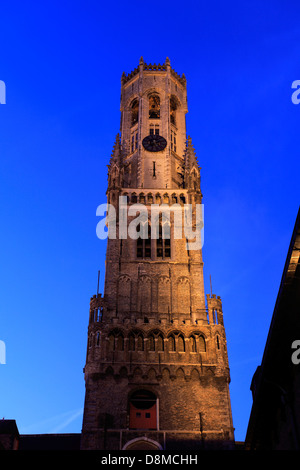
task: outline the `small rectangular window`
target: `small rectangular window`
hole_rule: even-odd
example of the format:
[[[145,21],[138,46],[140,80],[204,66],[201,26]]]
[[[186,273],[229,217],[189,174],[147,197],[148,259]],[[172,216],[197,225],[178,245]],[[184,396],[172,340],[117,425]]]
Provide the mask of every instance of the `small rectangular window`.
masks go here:
[[[170,239],[165,239],[164,242],[165,248],[164,246],[165,250],[164,250],[165,252],[165,257],[167,258],[171,257],[171,250],[170,243]]]
[[[176,135],[175,131],[171,130],[171,151],[172,149],[175,153],[177,150],[176,139]]]
[[[162,245],[163,245],[162,239],[158,239],[157,242],[157,257],[162,257],[163,253],[163,249]]]
[[[171,258],[171,239],[169,238],[163,238],[162,227],[161,216],[160,214],[159,231],[159,236],[156,242],[156,256],[159,258]],[[171,233],[169,233],[170,237]]]
[[[144,239],[139,237],[137,240],[137,249],[136,254],[137,252],[137,258],[150,258],[151,260],[151,227],[149,223],[148,224],[148,237]]]
[[[137,240],[137,258],[143,258],[143,239],[139,238]]]
[[[145,416],[146,418],[150,418],[151,416],[152,415],[148,412],[146,412]]]
[[[151,258],[151,239],[146,239],[145,242],[145,258]]]
[[[131,133],[131,139],[130,150],[132,154],[138,147],[138,131],[136,130]]]

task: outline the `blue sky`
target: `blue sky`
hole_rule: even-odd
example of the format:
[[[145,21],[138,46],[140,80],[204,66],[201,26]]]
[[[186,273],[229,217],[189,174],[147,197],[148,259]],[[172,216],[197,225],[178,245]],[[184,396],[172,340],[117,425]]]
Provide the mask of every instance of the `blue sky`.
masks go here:
[[[300,79],[298,3],[293,1],[193,2],[166,1],[162,3],[73,1],[53,2],[6,2],[1,5],[0,55],[0,79],[6,83],[6,105],[0,105],[0,191],[1,195],[0,338],[6,344],[6,365],[0,365],[0,415],[17,421],[20,433],[80,432],[84,399],[84,376],[89,299],[96,292],[98,268],[101,272],[101,290],[104,278],[105,243],[96,238],[96,207],[105,201],[106,168],[120,123],[120,76],[137,66],[141,55],[147,63],[162,63],[168,55],[174,69],[187,77],[188,102],[187,129],[192,138],[200,165],[205,209],[204,271],[206,293],[209,289],[209,274],[212,278],[213,292],[222,297],[231,373],[230,389],[236,440],[244,440],[252,402],[250,388],[252,376],[261,359],[299,204],[299,138],[300,106],[292,103],[292,81]]]

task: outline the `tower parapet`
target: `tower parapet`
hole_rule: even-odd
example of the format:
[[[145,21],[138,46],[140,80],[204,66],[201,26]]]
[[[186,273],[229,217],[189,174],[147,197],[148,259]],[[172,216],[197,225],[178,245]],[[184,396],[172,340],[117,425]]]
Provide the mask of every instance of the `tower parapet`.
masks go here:
[[[129,81],[138,74],[141,70],[153,72],[166,72],[169,67],[171,75],[177,80],[184,86],[186,86],[186,78],[184,74],[180,75],[171,67],[169,58],[167,57],[165,62],[162,64],[148,64],[144,62],[143,58],[142,56],[139,63],[139,67],[137,67],[127,74],[124,71],[121,78],[122,86]]]

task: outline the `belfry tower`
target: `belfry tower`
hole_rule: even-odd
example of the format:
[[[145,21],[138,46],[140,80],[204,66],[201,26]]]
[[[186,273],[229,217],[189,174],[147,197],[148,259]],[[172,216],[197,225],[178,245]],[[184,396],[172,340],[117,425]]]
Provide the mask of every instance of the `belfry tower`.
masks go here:
[[[191,204],[193,209],[202,202],[199,167],[191,139],[186,133],[187,94],[185,75],[180,76],[172,69],[168,57],[163,65],[147,65],[141,57],[138,67],[127,75],[123,73],[121,80],[121,132],[117,136],[108,167],[107,201],[116,209],[116,238],[108,238],[104,294],[91,297],[85,377],[86,389],[81,449],[121,450],[132,449],[200,450],[204,448],[230,448],[234,439],[229,390],[230,377],[221,299],[215,295],[204,295],[202,250],[188,247],[186,236],[174,238],[174,216],[167,219],[171,237],[165,237],[162,229],[166,222],[159,217],[157,237],[151,236],[150,210],[153,205],[176,205],[184,215],[184,206]],[[136,203],[146,206],[150,218],[139,223],[139,230],[146,227],[147,235],[136,239],[121,234],[119,214],[120,195],[126,198],[129,210]],[[135,218],[128,216],[128,224]]]

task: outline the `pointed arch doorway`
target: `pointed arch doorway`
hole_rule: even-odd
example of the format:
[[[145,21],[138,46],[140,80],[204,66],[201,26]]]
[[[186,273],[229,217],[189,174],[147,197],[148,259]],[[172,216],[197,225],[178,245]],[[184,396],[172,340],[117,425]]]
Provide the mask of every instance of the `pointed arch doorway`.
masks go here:
[[[153,440],[146,437],[140,437],[131,440],[126,443],[122,449],[123,450],[162,450],[162,446],[156,441]]]

